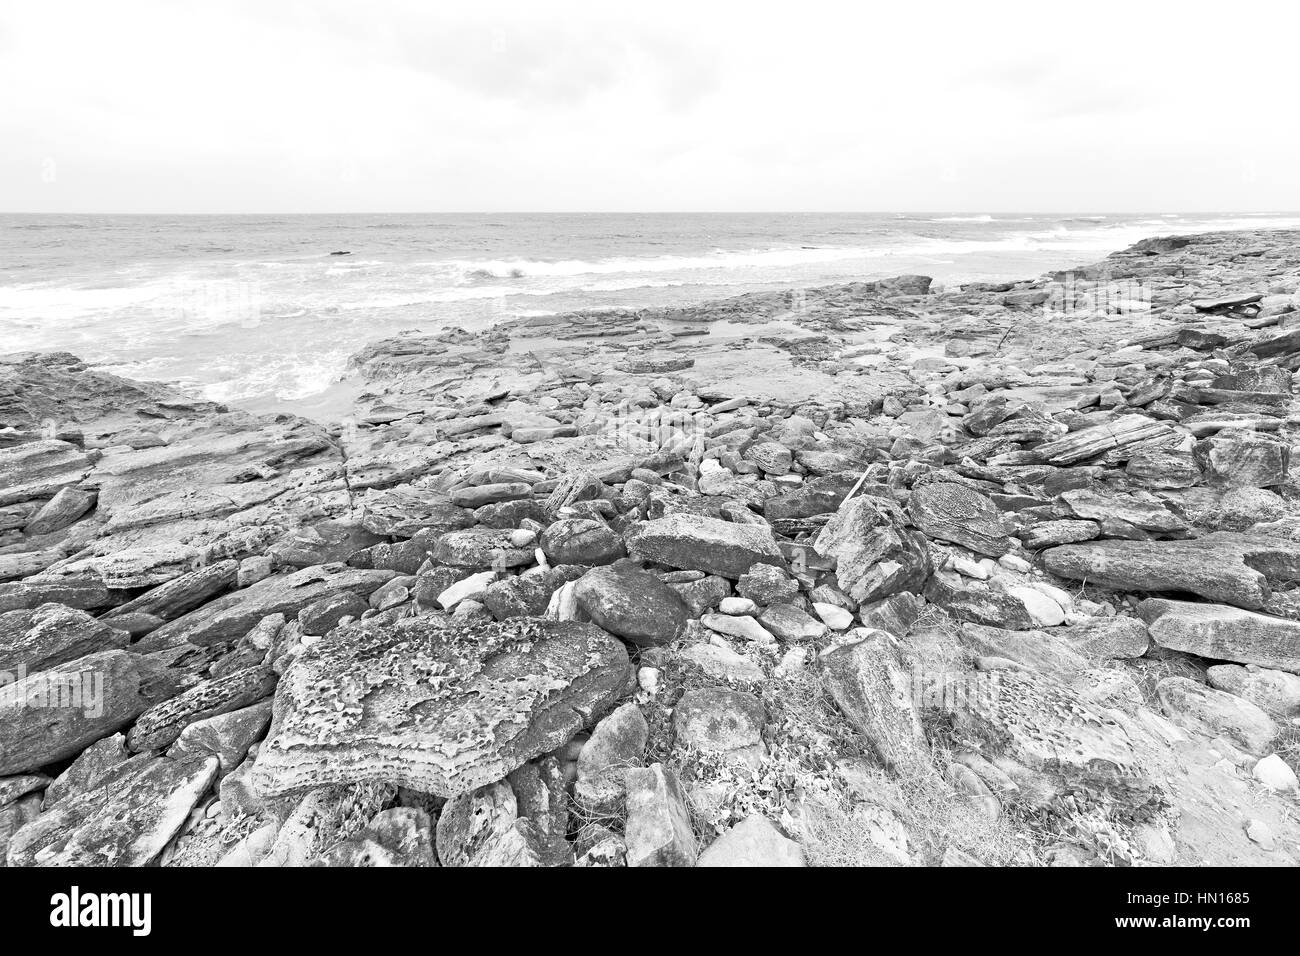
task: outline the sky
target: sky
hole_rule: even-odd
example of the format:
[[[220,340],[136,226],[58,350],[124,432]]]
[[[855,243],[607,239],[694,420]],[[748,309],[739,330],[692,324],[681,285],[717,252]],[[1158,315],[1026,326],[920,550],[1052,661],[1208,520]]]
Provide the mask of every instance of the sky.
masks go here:
[[[1096,0],[1085,3],[786,2],[493,2],[153,0],[0,0],[0,211],[160,213],[554,211],[766,211],[1159,212],[1300,210],[1300,131],[1296,59],[1300,4],[1241,0],[1230,5]]]

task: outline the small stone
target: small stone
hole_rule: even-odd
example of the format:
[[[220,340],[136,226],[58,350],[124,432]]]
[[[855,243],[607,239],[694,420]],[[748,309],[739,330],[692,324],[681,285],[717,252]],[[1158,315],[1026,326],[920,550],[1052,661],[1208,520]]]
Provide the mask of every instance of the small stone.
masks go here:
[[[719,604],[719,611],[724,614],[731,615],[745,615],[754,616],[758,614],[759,609],[755,602],[747,598],[735,597],[722,598]]]
[[[813,602],[812,606],[814,611],[825,625],[835,631],[844,631],[851,627],[854,621],[853,614],[847,610],[834,604],[819,602]]]

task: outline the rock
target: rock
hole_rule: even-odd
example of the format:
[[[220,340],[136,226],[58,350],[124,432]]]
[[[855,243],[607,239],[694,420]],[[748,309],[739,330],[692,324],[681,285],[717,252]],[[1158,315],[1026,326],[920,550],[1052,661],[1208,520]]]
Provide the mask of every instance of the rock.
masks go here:
[[[551,569],[540,573],[532,573],[511,577],[492,583],[478,598],[498,620],[514,617],[538,617],[544,615],[554,592],[565,583],[564,575]]]
[[[957,673],[935,682],[926,697],[926,707],[935,708],[952,720],[958,731],[995,744],[989,748],[988,759],[995,764],[1006,758],[1032,771],[1032,785],[1049,793],[1065,790],[1105,794],[1111,806],[1138,813],[1163,794],[1152,772],[1151,757],[1143,741],[1120,726],[1112,716],[1066,685],[1044,674],[1021,669],[1001,669],[993,671]]]
[[[111,593],[100,579],[66,579],[62,580],[30,580],[0,584],[0,613],[21,609],[30,609],[46,603],[55,603],[82,610],[97,610],[108,606],[113,600]]]
[[[0,674],[21,671],[28,675],[98,652],[123,649],[129,644],[130,637],[126,632],[104,625],[83,611],[56,604],[44,604],[32,610],[15,610],[0,614]]]
[[[1042,627],[1056,626],[1065,622],[1065,611],[1059,603],[1034,588],[1017,586],[1007,588],[1007,593],[1023,605],[1034,625]]]
[[[496,579],[497,573],[493,571],[485,571],[470,575],[449,585],[437,595],[436,601],[445,610],[450,610],[463,601],[470,598],[478,598]]]
[[[595,568],[576,581],[574,595],[579,605],[595,623],[612,633],[645,647],[668,643],[675,638],[688,619],[686,607],[675,590],[648,572],[629,566]]]
[[[520,815],[519,799],[508,781],[501,780],[469,792],[453,796],[440,813],[436,827],[437,854],[442,865],[449,867],[535,867],[544,865],[544,836],[526,816]]]
[[[288,667],[277,690],[274,722],[253,771],[258,791],[268,797],[329,784],[382,780],[444,797],[467,792],[501,778],[535,756],[558,748],[631,686],[632,670],[623,644],[593,625],[518,618],[500,622],[454,622],[436,617],[420,617],[389,624],[360,624],[303,648]]]
[[[718,612],[733,616],[757,616],[760,612],[757,604],[748,598],[736,597],[727,597],[721,599],[718,605]]]
[[[1214,689],[1184,677],[1166,677],[1157,684],[1156,693],[1164,713],[1177,725],[1187,730],[1211,738],[1223,736],[1250,754],[1262,754],[1279,734],[1279,727],[1260,708],[1234,695]]]
[[[904,591],[920,591],[932,572],[928,546],[923,536],[904,528],[901,512],[893,504],[868,496],[862,496],[853,500],[824,526],[813,545],[816,553],[836,560],[836,579],[841,590],[857,602],[873,601]]]
[[[144,638],[137,646],[139,650],[155,650],[187,643],[202,646],[239,639],[265,616],[278,613],[291,617],[322,598],[345,592],[352,592],[366,598],[381,585],[397,576],[395,572],[357,569],[337,564],[309,568],[286,575],[275,575],[249,587],[218,598],[170,622]]]
[[[997,557],[1010,550],[1009,535],[1002,523],[1001,512],[987,497],[972,489],[958,483],[937,481],[914,489],[908,503],[908,512],[914,525],[931,538],[953,542],[981,554]]]
[[[48,809],[67,796],[97,788],[117,774],[139,762],[152,758],[145,756],[132,758],[125,745],[125,735],[117,733],[97,741],[84,749],[48,787],[44,795],[44,808]]]
[[[749,659],[727,648],[714,644],[696,644],[684,649],[680,655],[682,659],[689,661],[697,666],[710,678],[743,683],[756,683],[765,680],[762,669]]]
[[[1138,605],[1138,614],[1145,621],[1152,640],[1163,647],[1216,660],[1234,662],[1300,673],[1300,623],[1229,606],[1150,598]]]
[[[1287,479],[1290,462],[1290,446],[1276,439],[1258,432],[1239,429],[1225,429],[1201,441],[1196,447],[1195,454],[1211,483],[1233,487],[1251,487],[1264,488],[1283,484]]]
[[[757,564],[739,578],[736,590],[739,595],[761,605],[790,602],[799,594],[799,584],[778,567],[770,564]]]
[[[532,497],[532,486],[523,482],[485,484],[453,490],[449,495],[450,501],[454,506],[472,509],[495,503]]]
[[[237,584],[239,562],[228,560],[216,562],[180,576],[151,589],[139,597],[109,611],[102,618],[110,624],[113,619],[136,614],[147,614],[165,621],[172,620],[195,609]]]
[[[270,724],[273,700],[267,698],[250,706],[197,720],[185,726],[167,752],[168,757],[174,760],[217,756],[219,773],[226,774],[236,768],[245,757],[253,743],[260,739]]]
[[[729,598],[731,591],[731,582],[725,578],[715,575],[708,575],[697,580],[685,583],[676,583],[670,585],[682,599],[692,617],[701,615],[716,606],[721,610],[723,605],[730,601],[743,601],[753,607],[752,603],[740,598]],[[734,614],[738,612],[726,610],[722,613]]]
[[[632,557],[681,569],[698,570],[736,580],[757,564],[769,564],[784,567],[785,562],[769,528],[759,525],[734,523],[692,514],[680,513],[636,525],[627,538],[628,551]]]
[[[1144,442],[1170,435],[1172,430],[1169,424],[1141,415],[1134,414],[1122,416],[1110,422],[1070,433],[1059,439],[1043,443],[1030,451],[1022,453],[1027,460],[1022,463],[1037,462],[1059,466],[1071,465],[1140,442]]]
[[[789,604],[773,604],[766,608],[758,617],[759,622],[779,640],[791,642],[818,640],[826,634],[827,627],[799,608]]]
[[[434,867],[438,865],[434,850],[433,823],[427,811],[415,807],[393,807],[376,814],[362,832],[337,845],[316,861],[312,865],[338,867]]]
[[[499,571],[530,564],[533,559],[533,552],[529,549],[516,547],[511,539],[511,532],[506,529],[475,528],[447,533],[438,538],[433,550],[434,560],[442,564],[460,568],[491,569]]]
[[[854,632],[855,642],[835,646],[821,653],[818,663],[822,682],[853,728],[863,735],[881,762],[887,767],[901,771],[918,765],[924,758],[926,743],[913,698],[912,682],[891,636],[884,631],[861,629]]]
[[[44,504],[26,525],[23,531],[28,535],[44,535],[63,530],[76,522],[94,507],[97,497],[94,492],[84,491],[71,487],[62,487],[51,500]]]
[[[1277,580],[1294,581],[1300,574],[1300,545],[1276,539],[1217,532],[1187,541],[1139,541],[1111,540],[1058,546],[1042,553],[1045,568],[1058,576],[1129,591],[1180,591],[1193,593],[1210,600],[1255,610],[1267,602],[1271,591],[1264,570]]]
[[[180,694],[154,706],[140,716],[127,735],[127,746],[133,753],[167,747],[174,742],[191,723],[247,707],[269,697],[274,691],[278,677],[270,665],[260,665],[239,670],[227,676],[206,680]]]
[[[614,816],[622,809],[625,792],[624,776],[627,770],[639,766],[647,743],[650,728],[637,705],[629,701],[598,722],[578,757],[574,799],[586,812],[600,816]]]
[[[842,608],[832,604],[821,602],[813,602],[813,610],[826,626],[832,630],[843,631],[852,626],[854,619],[852,613]]]
[[[1207,670],[1207,677],[1211,686],[1235,695],[1249,701],[1268,713],[1288,717],[1300,713],[1300,676],[1282,671],[1262,668],[1252,665],[1221,664],[1210,666]]]
[[[153,703],[145,695],[146,675],[139,658],[120,649],[88,655],[0,686],[0,776],[27,772],[76,754],[89,744],[129,724]]]
[[[1084,489],[1062,492],[1060,499],[1076,518],[1095,521],[1120,520],[1144,530],[1162,534],[1183,534],[1189,531],[1188,523],[1158,501],[1144,501],[1130,495],[1105,495]]]
[[[1147,628],[1142,621],[1129,617],[1116,616],[1089,619],[1060,629],[1054,633],[1073,644],[1084,656],[1114,659],[1130,659],[1142,657],[1148,649],[1149,639]]]
[[[926,586],[924,594],[929,602],[942,608],[957,620],[1016,630],[1025,630],[1034,627],[1034,622],[1024,601],[995,579],[988,582],[971,581],[949,571],[938,571],[932,575]]]
[[[17,832],[11,839],[7,859],[10,866],[144,866],[156,859],[184,823],[197,800],[210,787],[218,769],[216,757],[183,762],[160,758],[143,762],[134,771],[96,789],[69,797]]]
[[[1095,521],[1062,519],[1037,522],[1020,535],[1024,545],[1028,550],[1037,550],[1057,545],[1088,541],[1098,537],[1100,530]]]
[[[1271,790],[1279,792],[1293,793],[1300,789],[1300,783],[1295,772],[1291,768],[1278,754],[1272,754],[1256,763],[1253,772],[1254,777]]]
[[[595,565],[605,565],[625,556],[626,552],[622,539],[611,529],[602,522],[591,519],[562,519],[551,524],[541,536],[540,547],[552,564]]]
[[[672,714],[677,748],[688,748],[757,766],[766,752],[762,735],[766,714],[762,702],[752,694],[719,687],[688,690],[678,702]]]
[[[772,823],[759,814],[752,814],[719,836],[700,856],[696,866],[705,867],[800,867],[807,866],[801,846],[780,833]]]
[[[34,499],[51,497],[64,487],[81,482],[90,471],[92,462],[82,450],[67,442],[53,439],[28,442],[10,447],[0,447],[0,507]]]
[[[768,475],[784,475],[789,473],[793,460],[792,452],[783,445],[776,442],[763,442],[752,445],[746,449],[743,456],[745,460],[754,462]]]
[[[627,794],[627,813],[625,833],[628,866],[693,866],[697,863],[698,849],[687,809],[676,776],[661,764],[655,763],[648,768],[630,770],[626,776]]]
[[[851,472],[838,472],[830,475],[821,476],[805,482],[798,488],[788,493],[769,498],[763,504],[763,515],[770,521],[797,519],[835,512],[841,505],[857,483],[858,475]]]
[[[298,613],[298,618],[303,634],[310,636],[321,636],[328,633],[345,618],[359,619],[369,607],[368,601],[353,592],[344,592],[325,597],[309,605]]]
[[[706,614],[699,620],[704,626],[720,634],[745,640],[766,646],[775,647],[776,641],[773,634],[751,617],[738,617],[721,614]]]
[[[37,773],[12,776],[0,778],[0,808],[10,804],[28,794],[46,789],[51,782],[51,778],[44,774]]]
[[[1135,452],[1125,466],[1125,472],[1128,477],[1149,488],[1162,489],[1178,489],[1192,487],[1201,481],[1201,471],[1190,453],[1171,451],[1166,449],[1154,448]]]

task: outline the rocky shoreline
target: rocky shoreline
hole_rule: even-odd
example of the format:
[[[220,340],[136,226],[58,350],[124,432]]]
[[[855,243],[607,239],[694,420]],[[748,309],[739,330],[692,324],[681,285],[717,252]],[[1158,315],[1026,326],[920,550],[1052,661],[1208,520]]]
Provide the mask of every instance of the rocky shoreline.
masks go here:
[[[256,416],[100,372],[67,353],[0,356],[0,856],[10,865],[1198,865],[1291,865],[1300,860],[1300,494],[1290,469],[1300,418],[1292,381],[1300,362],[1300,232],[1239,232],[1148,240],[1092,266],[1021,282],[940,289],[921,276],[733,298],[696,307],[522,318],[482,332],[411,333],[364,346],[351,363],[363,391],[349,420],[328,426],[290,415]]]

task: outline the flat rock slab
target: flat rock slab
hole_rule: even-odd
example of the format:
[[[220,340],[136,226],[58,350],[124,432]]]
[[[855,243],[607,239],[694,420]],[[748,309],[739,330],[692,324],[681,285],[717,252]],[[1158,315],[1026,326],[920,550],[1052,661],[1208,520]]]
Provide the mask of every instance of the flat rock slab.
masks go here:
[[[1243,534],[1220,532],[1187,541],[1148,541],[1108,540],[1058,546],[1043,552],[1044,567],[1058,576],[1131,591],[1180,591],[1243,608],[1256,609],[1266,604],[1271,593],[1270,579],[1289,582],[1300,579],[1300,543]]]
[[[6,448],[0,448],[0,506],[41,498],[51,497],[62,488],[79,482],[90,472],[91,462],[84,452],[68,442],[52,439],[29,442]]]
[[[1212,659],[1249,664],[1300,674],[1300,623],[1235,607],[1154,598],[1143,601],[1138,607],[1138,614],[1146,622],[1151,638],[1162,647]]]
[[[0,613],[0,672],[12,672],[22,667],[29,674],[78,659],[89,654],[125,648],[131,641],[127,632],[105,625],[85,612],[58,604],[45,604],[30,610],[17,610]]]
[[[339,630],[302,651],[287,668],[277,691],[272,728],[253,770],[254,785],[264,797],[328,785],[384,780],[448,798],[498,780],[533,757],[557,749],[612,704],[631,685],[631,666],[623,643],[592,624],[519,618],[498,622],[458,622],[428,616],[389,624],[364,624]]]
[[[136,646],[142,650],[154,650],[186,643],[203,646],[239,639],[265,616],[278,613],[291,617],[322,598],[350,591],[365,597],[398,574],[394,571],[358,569],[335,564],[312,567],[294,573],[269,577],[249,587],[220,597],[154,631]]]
[[[181,828],[198,799],[207,791],[217,774],[217,757],[180,762],[163,757],[142,763],[137,771],[91,791],[71,796],[18,831],[11,839],[7,857],[9,866],[143,866],[152,862]]]
[[[29,771],[79,753],[88,745],[115,732],[146,710],[152,702],[143,695],[144,680],[137,657],[119,649],[83,657],[0,686],[0,776]]]
[[[628,551],[632,557],[686,570],[698,570],[736,580],[756,564],[769,564],[784,568],[785,561],[769,528],[761,525],[740,524],[693,514],[680,513],[642,523],[634,528],[627,538]]]

